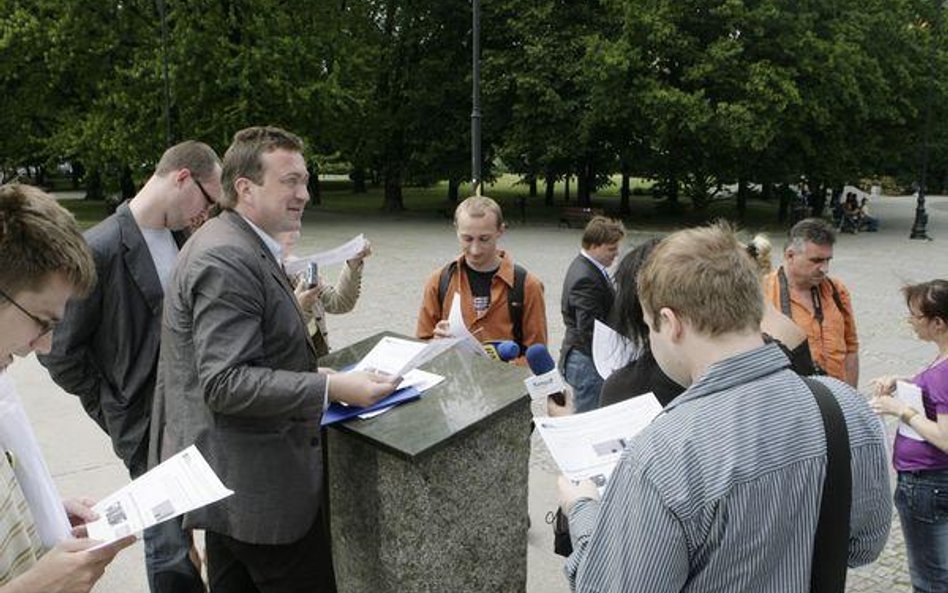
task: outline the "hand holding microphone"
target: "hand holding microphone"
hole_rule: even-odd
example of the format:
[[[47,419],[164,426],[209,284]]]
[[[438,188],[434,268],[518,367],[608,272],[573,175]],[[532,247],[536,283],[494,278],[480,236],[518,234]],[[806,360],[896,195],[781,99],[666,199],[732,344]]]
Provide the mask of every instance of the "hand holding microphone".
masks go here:
[[[568,399],[566,393],[568,387],[557,369],[553,360],[545,344],[534,344],[527,348],[525,355],[529,368],[534,375],[524,381],[530,395],[534,399],[546,396],[552,399],[555,404],[561,407],[566,407]]]

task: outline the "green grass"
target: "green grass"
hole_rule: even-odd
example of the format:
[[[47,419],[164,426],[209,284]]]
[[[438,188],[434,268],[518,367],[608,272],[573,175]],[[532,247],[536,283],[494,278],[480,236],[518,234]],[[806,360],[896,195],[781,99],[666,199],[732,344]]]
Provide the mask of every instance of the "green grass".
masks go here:
[[[310,209],[370,217],[425,218],[443,218],[452,214],[453,208],[447,201],[447,182],[441,182],[428,187],[403,187],[403,201],[406,211],[399,213],[387,213],[383,211],[383,188],[370,186],[365,194],[354,194],[347,180],[332,179],[321,182],[322,200],[320,205],[310,204]],[[698,224],[718,218],[737,220],[735,199],[713,201],[705,214],[694,213],[686,200],[681,213],[664,212],[659,206],[663,203],[652,198],[647,189],[652,185],[648,180],[634,179],[632,185],[645,195],[632,194],[630,202],[630,213],[622,217],[628,228],[636,230],[669,230]],[[517,183],[517,176],[505,175],[492,184],[486,185],[482,193],[498,200],[510,224],[521,224],[520,199],[526,199],[526,224],[556,224],[563,205],[576,206],[575,182],[571,184],[571,198],[568,204],[563,201],[564,187],[562,182],[557,184],[553,207],[544,206],[542,182],[538,187],[539,193],[535,198],[528,198],[528,186]],[[752,199],[748,204],[748,212],[741,227],[755,231],[782,232],[786,227],[777,222],[777,201],[766,202]],[[72,211],[83,228],[91,226],[107,216],[103,201],[63,200],[61,204]],[[611,216],[619,217],[620,204],[618,178],[613,185],[600,190],[593,199],[593,207],[604,209]],[[470,194],[471,186],[466,183],[461,185],[459,195],[461,199]]]

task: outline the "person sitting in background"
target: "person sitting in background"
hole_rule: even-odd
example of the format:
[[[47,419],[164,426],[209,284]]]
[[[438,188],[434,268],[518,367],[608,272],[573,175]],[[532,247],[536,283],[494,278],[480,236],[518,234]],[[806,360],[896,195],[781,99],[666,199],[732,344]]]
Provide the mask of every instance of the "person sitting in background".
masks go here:
[[[644,320],[637,290],[637,275],[654,249],[660,243],[660,238],[651,238],[635,247],[622,258],[615,273],[616,295],[609,324],[630,341],[637,355],[623,367],[615,371],[605,381],[600,392],[599,408],[652,391],[663,407],[684,391],[683,387],[668,377],[657,364],[650,348],[648,327]]]
[[[861,201],[859,207],[859,214],[860,230],[865,230],[869,232],[877,232],[878,230],[879,223],[878,219],[870,215],[868,203],[868,198],[864,197]]]
[[[948,516],[944,511],[944,494],[948,489],[948,281],[939,279],[903,287],[908,313],[908,322],[919,339],[934,343],[938,349],[934,359],[913,377],[882,376],[871,381],[875,396],[869,404],[878,414],[896,416],[901,422],[900,427],[912,428],[922,441],[897,432],[893,452],[893,464],[898,473],[895,500],[905,541],[912,584],[915,591],[944,591],[948,586]],[[900,398],[894,397],[898,380],[912,383],[921,389],[921,408],[914,408]]]
[[[372,255],[371,242],[366,240],[364,248],[343,266],[335,286],[327,284],[320,274],[316,286],[308,286],[302,277],[291,279],[294,283],[296,296],[308,326],[317,354],[321,358],[331,351],[328,340],[328,327],[325,318],[325,313],[340,314],[351,312],[360,296],[364,259]],[[284,261],[289,262],[296,257],[291,254],[300,237],[300,231],[291,231],[280,234],[279,240],[284,250]]]
[[[839,228],[840,232],[858,233],[861,226],[861,217],[860,206],[855,192],[848,192],[842,206],[842,216]]]

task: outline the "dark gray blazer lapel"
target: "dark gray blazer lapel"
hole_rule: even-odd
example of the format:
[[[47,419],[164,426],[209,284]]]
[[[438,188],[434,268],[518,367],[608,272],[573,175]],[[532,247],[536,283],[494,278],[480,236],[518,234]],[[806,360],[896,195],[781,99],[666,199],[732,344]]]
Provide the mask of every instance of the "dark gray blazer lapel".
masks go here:
[[[122,257],[133,281],[141,292],[150,309],[154,311],[160,311],[163,300],[163,292],[155,265],[144,238],[127,205],[123,203],[116,212],[120,230],[123,249]]]

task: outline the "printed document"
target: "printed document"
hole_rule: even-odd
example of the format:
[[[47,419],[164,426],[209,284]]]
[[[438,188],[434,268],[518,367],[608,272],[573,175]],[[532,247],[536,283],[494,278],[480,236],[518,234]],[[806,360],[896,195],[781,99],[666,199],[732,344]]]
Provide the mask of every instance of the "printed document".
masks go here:
[[[559,417],[534,417],[535,425],[556,463],[567,478],[575,481],[590,479],[602,491],[630,440],[650,423],[661,412],[662,407],[653,394],[649,393],[588,412]]]
[[[449,349],[457,343],[458,339],[439,339],[426,342],[419,342],[388,336],[384,336],[351,370],[362,371],[375,371],[387,374],[392,376],[405,378],[408,372],[428,362]]]
[[[461,311],[461,297],[459,293],[455,292],[448,318],[450,329],[450,335],[458,340],[458,347],[463,351],[473,354],[489,357],[488,353],[481,343],[473,335],[468,329],[463,319],[463,315]]]
[[[86,525],[89,538],[102,541],[105,545],[154,525],[215,502],[232,495],[233,491],[226,488],[195,446],[192,445],[162,463],[95,505],[94,510],[100,515],[99,519]]]
[[[292,277],[297,275],[305,271],[311,262],[316,262],[321,268],[345,262],[349,259],[353,258],[365,248],[365,241],[364,234],[360,234],[342,245],[327,251],[320,252],[303,257],[293,259],[285,263],[285,268],[288,275]]]
[[[922,393],[919,387],[911,383],[903,381],[897,381],[895,397],[908,405],[920,413],[924,415],[924,408],[922,400]],[[920,434],[907,424],[900,421],[898,427],[898,433],[908,438],[919,441],[926,440]]]
[[[635,349],[632,342],[601,321],[594,319],[594,326],[592,346],[592,357],[598,373],[603,379],[607,379],[613,372],[623,367],[631,361],[637,359],[639,355],[639,350]]]

